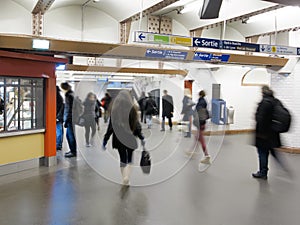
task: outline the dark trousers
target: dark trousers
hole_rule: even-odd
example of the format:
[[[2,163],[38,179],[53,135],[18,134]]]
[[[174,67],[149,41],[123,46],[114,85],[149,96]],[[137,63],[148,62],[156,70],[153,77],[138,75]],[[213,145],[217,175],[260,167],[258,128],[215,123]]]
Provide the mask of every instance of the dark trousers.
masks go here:
[[[142,123],[146,123],[146,120],[145,111],[141,110],[141,121]]]
[[[56,149],[62,149],[63,135],[63,123],[61,122],[57,122],[56,125]]]
[[[118,149],[118,150],[120,157],[120,167],[124,167],[128,164],[132,163],[132,159],[133,151],[135,150],[124,148],[120,149]]]
[[[162,128],[164,131],[165,127],[165,117],[167,116],[162,116]],[[171,127],[172,129],[173,124],[172,123],[172,117],[167,117],[168,119],[170,129]]]
[[[276,152],[276,150],[264,147],[257,147],[258,154],[259,158],[259,172],[263,175],[267,175],[269,169],[268,166],[268,161],[269,151],[271,154],[277,162],[282,168],[286,169],[284,165]]]
[[[107,123],[109,118],[109,114],[108,110],[105,110],[104,113],[104,122]]]
[[[77,145],[75,137],[75,133],[74,130],[75,132],[74,126],[70,123],[69,122],[66,128],[66,136],[70,151],[74,154],[76,155],[77,153]]]
[[[91,138],[92,140],[96,133],[96,123],[94,119],[89,119],[91,120],[86,120],[85,123],[85,136],[86,144],[89,144],[90,142],[90,130],[92,130],[92,133]]]

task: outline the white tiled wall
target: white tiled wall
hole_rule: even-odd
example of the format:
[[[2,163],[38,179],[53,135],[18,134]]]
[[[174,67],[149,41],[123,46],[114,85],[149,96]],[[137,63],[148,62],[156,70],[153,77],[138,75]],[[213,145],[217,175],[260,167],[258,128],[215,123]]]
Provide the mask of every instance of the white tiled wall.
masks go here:
[[[271,81],[271,86],[275,93],[275,97],[276,97],[282,101],[284,105],[288,108],[292,115],[292,122],[291,127],[288,133],[281,134],[282,144],[289,147],[295,147],[299,148],[300,146],[300,106],[300,98],[299,100],[300,92],[300,64],[298,63],[292,73],[288,75],[272,74]]]

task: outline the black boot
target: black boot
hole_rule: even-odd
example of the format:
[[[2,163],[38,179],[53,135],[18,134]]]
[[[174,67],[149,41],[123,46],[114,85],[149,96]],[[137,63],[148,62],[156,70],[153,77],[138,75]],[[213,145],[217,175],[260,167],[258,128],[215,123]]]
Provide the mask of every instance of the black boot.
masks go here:
[[[260,179],[267,180],[267,175],[265,175],[259,172],[255,173],[252,173],[252,177],[255,178]]]

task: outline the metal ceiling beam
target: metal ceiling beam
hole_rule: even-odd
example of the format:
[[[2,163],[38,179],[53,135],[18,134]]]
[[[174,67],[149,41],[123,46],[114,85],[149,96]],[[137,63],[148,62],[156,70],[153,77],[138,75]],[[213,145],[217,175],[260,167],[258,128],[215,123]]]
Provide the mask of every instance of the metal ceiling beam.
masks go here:
[[[45,13],[51,6],[54,2],[56,0],[38,0],[38,1],[34,8],[32,12],[32,14],[39,14],[37,13],[45,14]]]
[[[170,5],[180,0],[164,0],[147,9],[142,12],[137,13],[134,15],[120,22],[120,43],[124,44],[128,43],[128,40],[130,32],[131,24],[133,21],[137,21],[144,17],[149,16],[153,13]]]
[[[250,13],[235,17],[231,18],[226,20],[226,24],[233,23],[231,22],[241,21],[249,18],[250,17],[264,13],[279,9],[285,7],[284,5],[277,5],[269,7],[259,10],[255,11]],[[192,30],[189,31],[192,32],[199,30],[208,29],[218,27],[223,25],[223,21],[219,21],[221,22],[214,23],[207,25],[192,29]]]
[[[145,16],[151,15],[151,13],[155,12],[168,6],[180,0],[164,0],[147,9],[142,12],[142,17],[146,17]],[[132,21],[138,21],[140,18],[140,13],[136,13],[136,14],[120,22],[123,23],[124,23],[129,20]]]
[[[56,0],[38,0],[32,12],[32,34],[38,36],[42,36],[43,34],[44,15],[45,13],[51,6],[54,2]]]

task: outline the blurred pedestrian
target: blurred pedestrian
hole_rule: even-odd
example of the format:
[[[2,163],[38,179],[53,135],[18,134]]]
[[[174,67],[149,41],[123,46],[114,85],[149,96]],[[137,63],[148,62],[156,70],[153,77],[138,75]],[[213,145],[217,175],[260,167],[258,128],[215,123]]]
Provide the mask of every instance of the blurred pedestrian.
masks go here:
[[[104,94],[106,95],[101,99],[101,104],[104,109],[104,122],[106,123],[108,122],[109,114],[109,110],[110,104],[112,100],[112,98],[108,92]]]
[[[152,93],[148,93],[148,98],[146,99],[145,108],[146,121],[148,129],[151,129],[152,125],[152,119],[153,115],[158,115],[158,111],[156,103],[153,98],[151,94]]]
[[[183,137],[191,137],[191,129],[192,123],[193,107],[195,104],[192,100],[191,92],[190,89],[186,88],[184,90],[184,97],[182,101],[183,104],[181,114],[183,114],[182,122],[183,121],[187,122],[188,129],[185,136]]]
[[[255,145],[257,149],[259,161],[259,168],[258,172],[252,174],[253,178],[267,179],[268,175],[268,160],[269,152],[282,167],[285,168],[279,156],[274,148],[281,147],[280,133],[274,131],[271,127],[272,121],[272,115],[274,108],[274,104],[276,99],[274,98],[273,91],[267,86],[262,86],[262,99],[258,106],[255,116],[256,123],[255,138]]]
[[[145,144],[141,126],[139,122],[137,111],[134,104],[133,100],[128,91],[122,90],[116,97],[112,104],[111,111],[111,116],[109,121],[109,125],[105,134],[103,142],[103,148],[105,148],[108,141],[111,135],[113,134],[112,147],[115,149],[117,149],[120,157],[120,164],[121,172],[123,180],[123,185],[129,185],[129,180],[132,161],[133,152],[138,146],[136,138],[137,136],[141,141],[142,145]]]
[[[141,116],[141,122],[144,123],[142,122],[146,123],[145,107],[146,99],[147,99],[144,90],[141,94],[141,95],[138,101],[139,107],[141,113],[140,118]]]
[[[201,158],[200,163],[209,164],[210,164],[210,156],[208,153],[208,152],[204,136],[204,134],[203,134],[205,129],[206,121],[209,117],[208,111],[207,108],[207,103],[204,97],[205,97],[206,94],[205,93],[202,89],[199,93],[199,98],[196,106],[196,110],[198,115],[199,122],[198,131],[198,136],[197,138],[201,145],[204,155],[202,159]]]
[[[75,129],[73,121],[73,111],[74,93],[71,88],[71,87],[68,82],[65,82],[61,84],[61,88],[65,93],[65,98],[64,117],[64,126],[67,130],[66,132],[66,136],[70,151],[65,154],[65,157],[76,157],[77,155],[77,145],[75,135]]]
[[[63,128],[64,107],[64,105],[63,98],[60,93],[60,89],[57,85],[56,87],[56,149],[58,150],[62,150],[63,136],[64,135]]]
[[[95,120],[97,127],[98,132],[100,129],[99,119],[101,118],[102,114],[101,104],[99,100],[98,100],[96,96],[95,114]]]
[[[169,118],[168,119],[168,124],[170,128],[171,131],[173,126],[172,121],[173,113],[174,111],[173,100],[172,96],[168,95],[168,94],[167,90],[165,90],[163,91],[164,95],[162,98],[162,124],[161,131],[165,131],[165,117]]]
[[[96,100],[96,96],[94,93],[90,92],[89,92],[84,102],[83,103],[84,109],[82,117],[84,118],[85,135],[86,147],[89,147],[93,145],[94,143],[94,137],[96,133],[96,123],[95,119],[96,115],[95,116]],[[92,131],[91,138],[90,135],[90,131]]]

